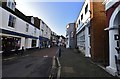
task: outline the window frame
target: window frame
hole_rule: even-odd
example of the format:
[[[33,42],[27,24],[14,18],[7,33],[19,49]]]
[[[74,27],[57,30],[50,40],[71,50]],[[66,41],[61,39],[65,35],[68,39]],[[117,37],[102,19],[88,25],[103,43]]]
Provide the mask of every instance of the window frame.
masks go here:
[[[30,31],[29,30],[29,24],[26,24],[26,32]]]
[[[17,18],[12,15],[9,15],[8,26],[14,28],[15,28],[16,19]]]
[[[88,3],[85,8],[85,15],[88,11]]]
[[[9,0],[7,0],[7,7],[8,7],[14,11],[15,11],[15,3]]]
[[[83,20],[83,14],[81,14],[81,20]]]

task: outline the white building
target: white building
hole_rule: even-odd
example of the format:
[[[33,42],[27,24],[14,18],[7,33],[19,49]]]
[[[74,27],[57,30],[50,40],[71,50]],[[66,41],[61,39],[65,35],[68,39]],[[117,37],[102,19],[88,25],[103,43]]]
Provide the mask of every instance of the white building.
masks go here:
[[[75,39],[76,34],[75,27],[75,23],[69,23],[66,27],[66,48],[75,48],[76,46],[75,42],[76,44],[76,37]]]
[[[77,29],[76,33],[77,35],[77,45],[82,52],[84,52],[85,56],[87,57],[91,57],[90,52],[90,36],[89,32],[90,22],[90,11],[89,13],[90,9],[90,0],[85,0],[85,1],[79,15],[76,21],[76,25]]]
[[[50,44],[51,34],[51,29],[47,26],[48,25],[43,22],[45,21],[40,20],[40,45],[41,43],[42,47],[46,47]]]
[[[1,14],[0,18],[2,18],[2,20],[0,22],[0,30],[2,30],[2,32],[0,34],[2,43],[1,48],[2,46],[2,51],[6,50],[10,50],[8,51],[13,50],[13,52],[16,48],[20,50],[21,50],[23,46],[25,48],[23,49],[35,48],[39,46],[39,29],[35,27],[34,23],[31,22],[32,21],[34,22],[34,19],[30,18],[33,20],[30,21],[27,19],[24,18],[28,18],[18,10],[15,8],[15,4],[14,0],[7,0],[7,2],[3,2],[2,5],[2,7],[0,7],[0,16]]]
[[[104,0],[103,4],[105,5],[106,13],[108,22],[107,23],[108,28],[104,29],[109,32],[109,66],[106,67],[107,71],[111,73],[112,75],[116,75],[119,74],[120,76],[120,63],[116,63],[120,61],[120,52],[119,54],[120,50],[120,0]]]

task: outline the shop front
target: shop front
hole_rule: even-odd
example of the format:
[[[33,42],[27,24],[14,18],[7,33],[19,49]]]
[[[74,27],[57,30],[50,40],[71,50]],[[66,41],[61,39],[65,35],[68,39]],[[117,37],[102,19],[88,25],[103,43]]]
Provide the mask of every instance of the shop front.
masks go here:
[[[9,54],[11,50],[12,51],[15,51],[20,49],[21,40],[22,39],[18,37],[6,36],[1,36],[1,40],[2,42],[1,46],[3,53],[3,54],[7,54],[5,53]]]
[[[39,37],[39,48],[44,48],[48,47],[49,43],[50,45],[50,40],[47,38],[40,36]]]
[[[120,75],[120,2],[117,2],[117,3],[113,5],[110,9],[107,10],[107,14],[108,24],[109,27],[104,30],[107,30],[109,31],[109,66],[106,67],[108,71],[109,72],[113,75]]]

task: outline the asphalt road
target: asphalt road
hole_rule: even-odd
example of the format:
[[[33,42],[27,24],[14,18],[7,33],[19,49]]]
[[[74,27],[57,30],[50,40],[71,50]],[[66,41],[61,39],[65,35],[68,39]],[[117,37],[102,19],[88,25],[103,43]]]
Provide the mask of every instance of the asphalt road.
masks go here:
[[[38,50],[32,53],[25,56],[23,56],[16,58],[10,59],[2,62],[2,77],[49,77],[52,65],[52,60],[54,55],[55,55],[58,48],[56,47],[52,47],[54,48],[48,48],[40,50]]]

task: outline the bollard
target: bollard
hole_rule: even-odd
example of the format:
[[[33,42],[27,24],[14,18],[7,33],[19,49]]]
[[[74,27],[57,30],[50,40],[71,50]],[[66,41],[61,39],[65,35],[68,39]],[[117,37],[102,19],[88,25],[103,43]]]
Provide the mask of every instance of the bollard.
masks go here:
[[[61,48],[59,48],[59,57],[61,57]]]

